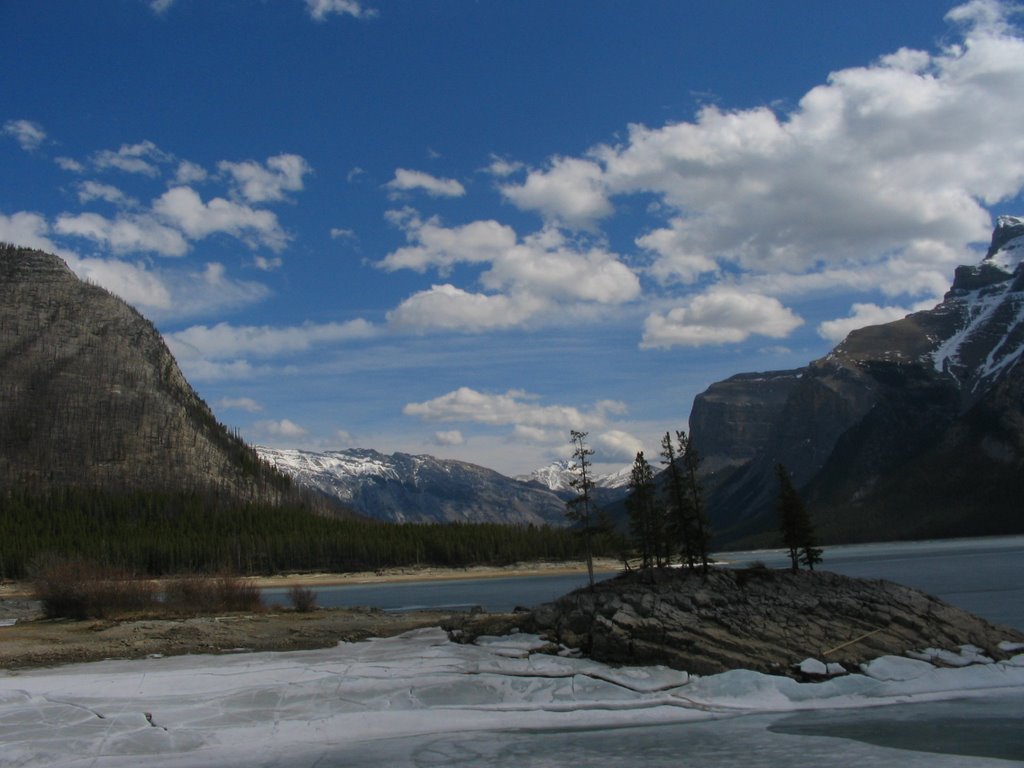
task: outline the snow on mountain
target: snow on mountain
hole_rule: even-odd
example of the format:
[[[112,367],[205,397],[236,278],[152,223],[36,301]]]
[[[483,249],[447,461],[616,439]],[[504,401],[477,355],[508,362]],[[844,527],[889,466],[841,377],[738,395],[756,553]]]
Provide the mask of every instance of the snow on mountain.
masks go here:
[[[464,462],[438,459],[429,455],[383,454],[368,448],[318,452],[257,446],[258,454],[301,484],[341,501],[363,515],[392,522],[490,522],[516,524],[566,525],[564,500],[550,490],[509,478],[489,469]]]
[[[515,478],[521,482],[538,484],[558,493],[576,493],[570,483],[576,476],[572,462],[565,460],[557,460],[546,466],[535,470],[530,475],[520,475]],[[616,490],[628,488],[631,472],[631,467],[625,467],[612,473],[597,476],[593,478],[595,488]]]
[[[936,347],[931,356],[935,370],[949,374],[966,390],[974,392],[1019,360],[1024,352],[1024,271],[1020,268],[1024,253],[1024,219],[1010,216],[1000,216],[989,251],[979,266],[958,268],[953,287],[937,310],[955,316],[955,331]]]

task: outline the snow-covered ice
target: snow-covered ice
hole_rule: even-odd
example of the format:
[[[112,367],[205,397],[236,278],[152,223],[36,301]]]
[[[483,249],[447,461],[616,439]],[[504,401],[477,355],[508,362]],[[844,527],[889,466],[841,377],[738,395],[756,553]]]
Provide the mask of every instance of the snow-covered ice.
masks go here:
[[[641,734],[659,745],[670,732],[658,727],[711,724],[718,739],[727,731],[751,737],[752,721],[776,747],[788,749],[792,738],[805,743],[811,737],[770,735],[764,717],[810,710],[855,710],[886,704],[1006,696],[1024,702],[1024,655],[1009,662],[940,668],[920,659],[888,657],[867,664],[862,672],[812,684],[740,670],[702,678],[662,667],[615,668],[585,659],[530,653],[544,644],[534,635],[485,638],[475,645],[454,644],[440,628],[315,651],[159,658],[135,661],[113,661],[0,673],[0,766],[297,766],[370,764],[385,757],[395,765],[467,764],[563,765],[562,761],[544,750],[525,760],[531,741],[546,740],[572,750],[585,748],[583,732]],[[858,755],[878,754],[882,748],[857,745]],[[932,754],[930,765],[956,765]],[[438,760],[423,758],[425,746]]]

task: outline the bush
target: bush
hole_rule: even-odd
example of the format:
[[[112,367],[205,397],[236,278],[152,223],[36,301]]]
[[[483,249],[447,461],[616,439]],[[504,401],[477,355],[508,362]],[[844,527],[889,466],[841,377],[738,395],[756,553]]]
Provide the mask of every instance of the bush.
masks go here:
[[[151,582],[135,578],[128,574],[79,559],[67,560],[50,557],[33,567],[32,592],[41,603],[44,614],[50,618],[70,618],[74,619],[105,618],[130,612],[151,610],[158,606],[156,588]]]
[[[263,606],[260,591],[251,580],[225,575],[211,577],[197,574],[192,574],[176,578],[169,582],[165,588],[164,601],[167,609],[176,613],[192,614],[262,610]]]
[[[288,596],[293,608],[296,612],[305,613],[312,612],[317,608],[316,601],[317,596],[315,591],[307,587],[295,586],[288,591]]]

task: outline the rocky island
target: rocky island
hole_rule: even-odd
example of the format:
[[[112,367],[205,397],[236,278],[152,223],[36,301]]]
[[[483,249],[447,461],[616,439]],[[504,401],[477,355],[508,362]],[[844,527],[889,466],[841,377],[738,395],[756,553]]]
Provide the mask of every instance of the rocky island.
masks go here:
[[[886,581],[857,579],[823,571],[790,571],[756,568],[711,570],[707,578],[676,569],[626,573],[596,585],[593,591],[581,589],[531,611],[520,626],[599,661],[622,664],[660,664],[703,676],[738,668],[808,678],[857,670],[860,664],[885,655],[909,655],[941,664],[959,664],[973,655],[1001,661],[1024,648],[1024,633],[1009,627],[998,626],[915,589]]]

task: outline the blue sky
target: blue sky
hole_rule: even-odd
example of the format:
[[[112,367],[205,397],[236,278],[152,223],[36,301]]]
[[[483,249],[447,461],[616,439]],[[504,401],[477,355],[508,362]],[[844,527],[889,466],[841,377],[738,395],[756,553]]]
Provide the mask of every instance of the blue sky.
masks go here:
[[[1015,7],[990,0],[959,4],[937,0],[808,0],[685,2],[394,0],[52,0],[0,4],[0,163],[0,239],[57,252],[82,276],[112,289],[157,323],[190,380],[220,418],[255,443],[315,449],[365,447],[470,460],[514,475],[569,454],[569,429],[586,429],[603,467],[627,465],[638,448],[656,455],[659,434],[685,427],[693,397],[711,383],[737,372],[797,367],[826,353],[847,331],[933,305],[948,286],[955,265],[979,260],[998,213],[1024,213],[1024,48]]]

